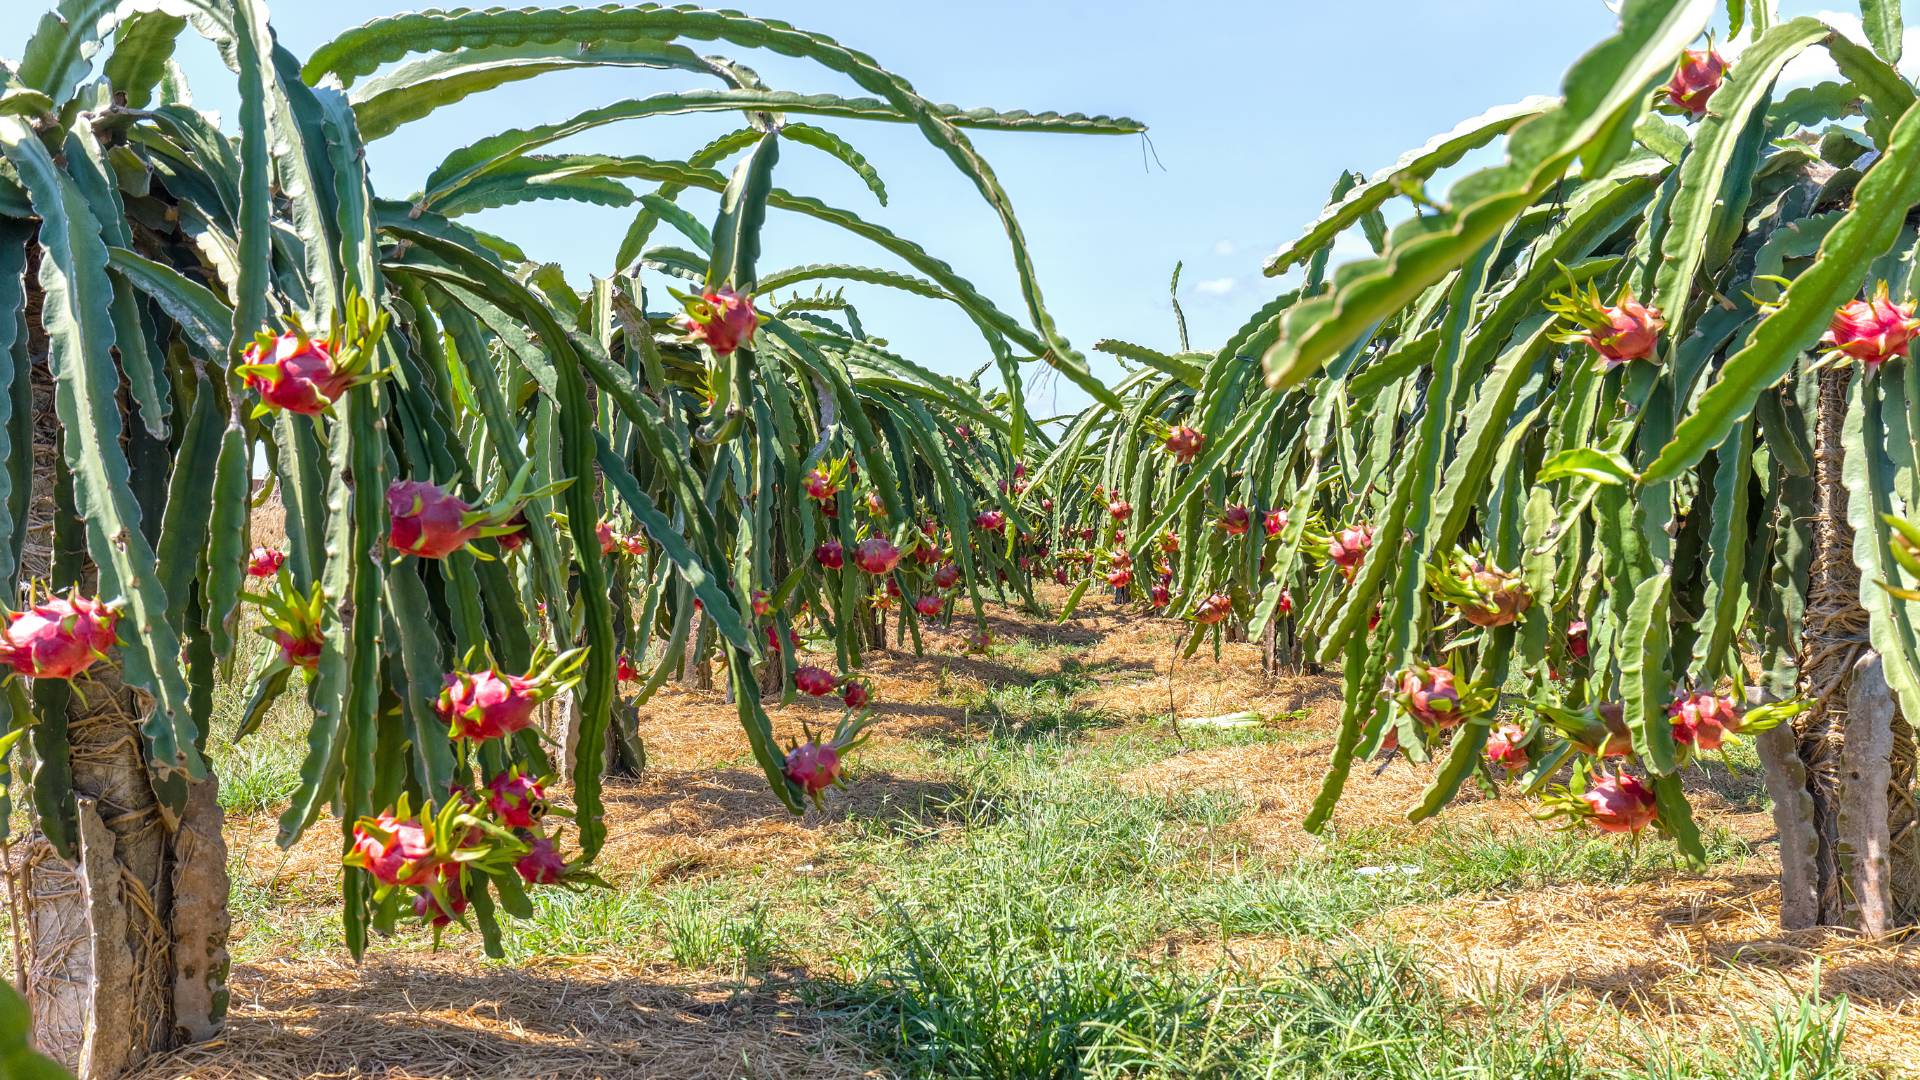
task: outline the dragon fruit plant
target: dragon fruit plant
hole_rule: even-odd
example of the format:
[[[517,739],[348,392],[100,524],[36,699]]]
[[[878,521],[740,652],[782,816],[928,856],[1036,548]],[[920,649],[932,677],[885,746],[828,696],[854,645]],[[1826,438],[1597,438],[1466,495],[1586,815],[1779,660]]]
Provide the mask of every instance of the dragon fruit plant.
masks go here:
[[[136,979],[106,980],[58,942],[28,942],[36,1042],[84,1070],[109,1071],[75,1018],[128,1014],[152,1019],[121,1064],[220,1031],[227,994],[221,816],[206,760],[211,690],[241,680],[244,737],[279,699],[295,694],[312,720],[278,840],[292,846],[326,815],[404,822],[475,775],[564,776],[578,820],[564,850],[547,835],[517,838],[528,871],[471,872],[419,908],[430,922],[500,909],[508,876],[566,880],[591,862],[607,838],[601,786],[635,702],[615,711],[618,655],[646,655],[640,634],[663,631],[688,678],[720,668],[773,796],[797,812],[806,801],[770,732],[761,695],[788,678],[791,618],[809,608],[856,671],[858,652],[884,645],[858,590],[808,557],[830,535],[849,553],[859,539],[800,493],[809,463],[842,458],[894,523],[935,518],[960,572],[953,587],[982,629],[986,596],[1033,600],[1008,534],[1044,532],[1024,496],[997,490],[1010,464],[1030,456],[1016,358],[1038,358],[1110,406],[1120,401],[1056,328],[1024,250],[1015,251],[1017,304],[1003,310],[931,252],[775,182],[782,145],[807,140],[810,113],[876,117],[926,138],[983,196],[983,212],[1020,248],[1014,205],[971,141],[977,129],[1121,135],[1143,130],[1124,118],[949,108],[926,100],[857,49],[739,13],[646,6],[472,9],[374,19],[299,57],[277,41],[261,2],[71,3],[37,22],[0,81],[0,358],[44,353],[0,368],[15,407],[4,456],[49,470],[15,492],[54,492],[54,460],[72,498],[11,499],[0,511],[0,592],[23,596],[23,566],[53,567],[38,595],[81,595],[118,614],[118,636],[84,695],[34,694],[31,866],[69,874],[97,778],[60,763],[133,746],[110,789],[143,793],[109,871],[155,899],[148,940],[128,940]],[[820,64],[878,97],[793,100],[776,85],[728,89],[741,130],[680,161],[623,157],[620,175],[529,130],[504,139],[483,130],[406,192],[383,191],[368,167],[371,146],[443,107],[543,71],[626,63],[636,48],[695,79],[733,66],[683,49],[697,38],[703,52],[776,46],[797,64]],[[847,305],[806,304],[870,272],[797,252],[778,266],[761,230],[770,210],[808,214],[879,245],[970,315],[1012,378],[995,396],[887,355]],[[593,270],[535,265],[511,238],[475,230],[471,214],[550,198],[581,199],[620,215],[616,264]],[[498,729],[489,694],[518,705],[512,678],[584,649],[556,762],[533,727],[483,740],[448,737],[456,719]],[[353,955],[417,901],[417,886],[388,889],[356,869],[342,879],[342,936]],[[204,37],[235,72],[224,128],[165,59],[182,35]],[[655,234],[684,192],[710,192],[719,209],[697,256]],[[248,575],[255,501],[276,501],[285,516],[284,563],[270,576]],[[698,301],[664,313],[646,275],[665,265],[697,283]],[[89,925],[88,897],[27,884],[57,910],[35,924]],[[20,557],[30,513],[72,544]],[[490,659],[465,671],[447,719],[441,717],[442,676],[475,650]],[[496,66],[500,48],[514,51],[513,79],[447,79],[448,70]],[[501,851],[512,850],[489,813],[451,802]],[[766,627],[744,612],[755,588],[780,597]],[[585,133],[614,119],[592,110],[562,126]],[[493,920],[475,919],[486,948],[502,950]],[[611,557],[644,531],[647,558]],[[265,641],[243,632],[242,610],[260,613]],[[399,731],[408,752],[372,761]],[[657,661],[638,698],[664,681]],[[860,162],[837,136],[830,154]],[[635,522],[602,538],[598,522]]]

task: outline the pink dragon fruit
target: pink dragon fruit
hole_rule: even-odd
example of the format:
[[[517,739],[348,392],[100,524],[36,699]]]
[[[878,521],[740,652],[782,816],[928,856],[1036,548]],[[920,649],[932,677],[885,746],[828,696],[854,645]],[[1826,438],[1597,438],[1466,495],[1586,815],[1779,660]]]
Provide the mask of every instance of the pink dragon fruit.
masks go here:
[[[303,415],[319,415],[354,384],[365,380],[334,366],[331,343],[291,331],[274,337],[261,336],[245,350],[242,366],[234,370],[243,377],[247,386],[258,393],[264,406]]]
[[[1108,509],[1111,516],[1115,521],[1127,521],[1131,516],[1133,508],[1129,502],[1117,498],[1109,502]]]
[[[1294,609],[1294,602],[1289,589],[1283,588],[1278,599],[1276,610],[1278,614],[1283,616],[1291,614]]]
[[[1169,588],[1164,583],[1156,583],[1150,589],[1150,597],[1153,607],[1157,609],[1165,608],[1170,605],[1171,596]]]
[[[1742,717],[1740,709],[1732,698],[1702,691],[1683,695],[1670,703],[1668,711],[1675,741],[1705,751],[1719,749],[1727,733],[1739,731]]]
[[[824,502],[835,497],[839,490],[826,466],[817,464],[807,475],[804,481],[804,488],[808,497],[819,502]]]
[[[433,881],[442,864],[431,838],[417,820],[398,821],[390,811],[382,811],[370,825],[364,821],[355,825],[351,850],[344,861],[365,870],[381,885],[407,887],[427,885]]]
[[[504,522],[502,526],[516,530],[493,537],[496,543],[503,552],[512,552],[525,544],[528,537],[527,531],[528,525],[524,510],[520,510]]]
[[[453,672],[444,677],[445,684],[436,705],[437,712],[448,724],[452,737],[485,740],[515,733],[531,725],[535,709],[541,700],[536,680],[488,670],[475,673]]]
[[[1005,526],[1005,514],[997,509],[989,509],[976,515],[975,526],[986,532],[1000,532]]]
[[[529,850],[515,861],[515,870],[527,883],[536,885],[553,884],[562,881],[567,873],[567,863],[550,838],[541,835],[532,840],[528,846]]]
[[[766,628],[766,635],[769,652],[777,655],[782,653],[781,641],[777,626],[770,623]],[[798,649],[800,642],[800,638],[797,630],[790,629],[788,633],[788,642],[793,649]]]
[[[1133,576],[1131,569],[1121,568],[1114,568],[1107,574],[1106,579],[1109,585],[1117,589],[1127,588],[1131,583]]]
[[[1566,643],[1568,654],[1575,659],[1586,659],[1589,654],[1588,625],[1585,620],[1575,620],[1568,625]]]
[[[1197,457],[1205,443],[1205,438],[1203,434],[1190,426],[1182,424],[1173,428],[1167,437],[1164,446],[1167,452],[1174,457],[1176,461],[1183,464],[1190,463]]]
[[[403,480],[392,483],[386,494],[391,518],[390,544],[398,550],[427,559],[444,559],[480,535],[484,523],[470,520],[472,509],[467,503],[431,483]]]
[[[1244,536],[1250,529],[1250,511],[1245,505],[1229,505],[1224,510],[1218,522],[1219,527],[1229,536]]]
[[[716,356],[728,356],[741,346],[750,345],[758,325],[758,319],[749,297],[728,288],[705,291],[697,301],[689,299],[684,323],[691,342],[704,342]]]
[[[1459,694],[1453,673],[1448,668],[1428,665],[1424,671],[1410,669],[1401,675],[1397,700],[1408,713],[1425,725],[1443,730],[1457,726],[1462,719]]]
[[[770,595],[766,590],[756,590],[751,593],[750,602],[752,613],[757,617],[764,618],[771,614],[772,607]]]
[[[1681,60],[1666,87],[1667,100],[1674,107],[1697,117],[1705,115],[1710,97],[1721,87],[1728,65],[1715,49],[1699,50],[1685,50]]]
[[[919,615],[930,618],[938,616],[943,609],[944,603],[937,595],[927,594],[915,598],[913,605],[915,610]]]
[[[1364,523],[1343,530],[1335,536],[1329,545],[1329,559],[1351,580],[1373,544],[1374,534],[1372,526]]]
[[[1910,342],[1920,329],[1920,319],[1914,316],[1920,304],[1912,300],[1900,305],[1890,301],[1887,283],[1881,281],[1871,300],[1851,300],[1837,309],[1819,343],[1862,363],[1868,372],[1876,371],[1882,363],[1892,358],[1908,356]]]
[[[1475,626],[1494,628],[1510,625],[1532,607],[1532,593],[1518,575],[1502,571],[1471,555],[1461,555],[1450,561],[1443,573],[1436,575],[1434,586],[1441,599],[1453,603],[1466,621]]]
[[[596,539],[603,555],[613,555],[620,549],[620,538],[609,521],[603,519],[596,524],[595,529]]]
[[[448,901],[444,907],[429,888],[416,894],[412,906],[414,914],[433,927],[440,928],[449,925],[468,910],[469,904],[456,876],[443,887]]]
[[[629,654],[621,653],[617,658],[616,671],[618,682],[630,682],[639,680],[640,671]]]
[[[829,538],[816,547],[814,555],[817,563],[824,568],[831,570],[840,570],[844,565],[844,551],[841,542],[836,538]]]
[[[621,539],[622,550],[628,555],[637,557],[645,554],[648,548],[647,536],[642,532],[635,532]]]
[[[274,630],[272,637],[279,649],[281,658],[285,663],[308,672],[315,671],[324,646],[324,640],[316,634],[308,637],[297,637],[283,630]]]
[[[794,671],[793,680],[796,688],[811,697],[824,697],[833,694],[838,682],[833,673],[814,665],[802,665]]]
[[[1610,370],[1628,361],[1651,358],[1657,346],[1659,332],[1665,327],[1664,318],[1658,309],[1645,306],[1633,298],[1630,293],[1623,296],[1618,304],[1599,308],[1609,324],[1605,329],[1590,329],[1584,339],[1602,358],[1602,370]]]
[[[1651,788],[1638,778],[1629,774],[1603,774],[1590,782],[1579,797],[1587,806],[1587,821],[1600,831],[1612,833],[1638,833],[1654,820],[1657,812],[1655,796]]]
[[[37,679],[68,680],[81,674],[118,642],[117,627],[120,615],[101,601],[80,596],[75,590],[66,597],[51,597],[24,610],[6,614],[4,627],[0,629],[0,664],[11,668],[16,674]]]
[[[839,751],[831,744],[824,745],[811,741],[791,749],[785,759],[784,774],[813,798],[841,781],[843,771]]]
[[[1490,734],[1485,747],[1485,756],[1490,763],[1511,772],[1525,768],[1530,762],[1524,745],[1528,742],[1528,731],[1517,724],[1503,723]]]
[[[934,573],[933,578],[935,586],[942,590],[952,589],[961,579],[961,571],[956,563],[949,561],[941,564]]]
[[[547,810],[546,794],[541,784],[533,778],[520,774],[517,770],[495,776],[489,783],[489,805],[501,823],[511,828],[533,828]]]
[[[898,565],[901,555],[897,547],[883,537],[870,537],[856,546],[853,558],[855,565],[867,573],[873,575],[887,574]]]
[[[247,571],[249,576],[257,578],[269,578],[277,575],[286,558],[285,553],[277,549],[257,545],[250,553]]]
[[[867,705],[870,700],[870,692],[867,686],[861,682],[849,679],[844,685],[842,696],[843,703],[849,709],[858,709]]]
[[[1266,511],[1263,521],[1264,531],[1269,538],[1277,538],[1285,531],[1289,523],[1288,513],[1283,509]]]
[[[1233,612],[1232,600],[1227,594],[1216,592],[1201,600],[1196,608],[1194,617],[1196,621],[1204,625],[1218,624],[1228,618]]]

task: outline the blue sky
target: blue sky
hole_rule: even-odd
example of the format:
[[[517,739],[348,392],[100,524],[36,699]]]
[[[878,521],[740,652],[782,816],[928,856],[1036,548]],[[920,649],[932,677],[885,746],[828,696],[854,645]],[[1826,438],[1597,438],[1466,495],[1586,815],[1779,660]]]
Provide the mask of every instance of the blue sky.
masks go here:
[[[1139,137],[973,134],[1012,197],[1055,320],[1103,377],[1117,377],[1118,366],[1090,352],[1095,340],[1114,336],[1169,350],[1176,346],[1166,284],[1176,259],[1185,263],[1181,294],[1195,347],[1212,347],[1283,285],[1261,276],[1262,259],[1315,215],[1339,169],[1375,170],[1412,146],[1491,106],[1556,91],[1563,70],[1614,25],[1601,0],[1216,0],[1207,4],[994,0],[934,4],[877,0],[736,0],[736,5],[829,35],[876,58],[935,102],[1127,115],[1149,124],[1150,151]],[[814,119],[860,147],[886,180],[891,204],[883,209],[845,166],[805,146],[784,146],[776,183],[855,211],[923,244],[1012,312],[1021,309],[1004,235],[973,188],[910,127]],[[409,195],[447,153],[498,129],[555,121],[597,104],[705,83],[683,73],[628,70],[551,75],[471,98],[372,146],[375,185],[387,196]],[[556,202],[485,212],[475,222],[515,238],[536,258],[560,262],[577,287],[608,271],[632,211]],[[941,304],[857,286],[848,288],[869,330],[915,358],[947,372],[968,373],[988,359],[966,319]],[[559,148],[680,158],[738,122],[712,115],[626,123],[561,144]],[[409,5],[403,0],[269,0],[280,38],[302,56],[347,27]],[[816,261],[893,265],[883,252],[829,228],[775,212],[762,269]],[[733,52],[777,89],[856,93],[849,83],[817,67],[769,53]],[[181,54],[202,105],[232,116],[230,80],[208,47],[197,44]],[[9,0],[0,13],[0,55],[17,56],[44,2]],[[1034,412],[1073,411],[1086,402],[1081,392],[1031,368]],[[714,198],[688,195],[681,202],[710,218]],[[1816,7],[1786,2],[1789,15]]]

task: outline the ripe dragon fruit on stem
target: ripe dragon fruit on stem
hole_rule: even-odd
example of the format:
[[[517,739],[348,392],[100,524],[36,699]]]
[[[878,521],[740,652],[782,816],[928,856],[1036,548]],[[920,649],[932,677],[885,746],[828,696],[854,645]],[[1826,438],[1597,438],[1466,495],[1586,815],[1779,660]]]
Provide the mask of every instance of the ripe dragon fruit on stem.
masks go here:
[[[1218,523],[1219,527],[1229,536],[1245,536],[1249,530],[1251,518],[1249,509],[1243,505],[1228,505],[1223,511]]]
[[[516,859],[514,866],[520,877],[529,884],[541,885],[560,883],[568,874],[568,864],[551,839],[541,835],[530,842],[527,851]]]
[[[1484,753],[1489,763],[1512,773],[1528,766],[1529,760],[1525,747],[1530,735],[1525,728],[1513,723],[1503,723],[1491,732],[1485,745]]]
[[[412,905],[413,913],[435,929],[448,926],[468,910],[469,903],[457,876],[441,888],[446,898],[444,904],[431,888],[423,890],[416,895]]]
[[[759,322],[749,297],[726,286],[717,290],[705,290],[700,297],[679,295],[686,312],[682,322],[691,343],[704,343],[716,356],[727,357],[742,346],[750,346]]]
[[[949,561],[941,564],[934,572],[933,578],[935,586],[943,591],[953,588],[959,581],[962,575],[960,568],[956,563]]]
[[[1164,448],[1178,462],[1184,464],[1190,463],[1197,457],[1205,443],[1205,438],[1203,434],[1190,426],[1182,424],[1172,428],[1164,442]]]
[[[255,546],[249,556],[247,571],[248,576],[258,578],[270,578],[276,576],[285,561],[285,553],[277,549],[263,546]]]
[[[1108,503],[1108,510],[1111,517],[1116,521],[1125,522],[1131,517],[1133,508],[1129,502],[1120,499],[1116,499]]]
[[[1267,511],[1263,517],[1263,527],[1266,535],[1270,538],[1278,538],[1286,529],[1289,523],[1287,511],[1280,509]]]
[[[1671,108],[1698,118],[1706,113],[1709,100],[1722,84],[1727,71],[1727,63],[1716,51],[1710,48],[1706,50],[1685,50],[1671,78],[1665,88],[1665,100]]]
[[[1567,293],[1556,293],[1544,304],[1548,310],[1576,324],[1578,329],[1553,335],[1556,342],[1587,344],[1600,356],[1600,371],[1610,371],[1629,361],[1654,360],[1660,333],[1666,326],[1661,312],[1634,299],[1630,288],[1624,286],[1611,306],[1602,300],[1596,286],[1589,282],[1584,292],[1577,287]]]
[[[1467,622],[1479,627],[1498,627],[1510,625],[1531,608],[1533,601],[1531,592],[1517,575],[1502,571],[1484,562],[1478,555],[1456,551],[1434,568],[1431,578],[1431,589],[1435,599],[1454,605]]]
[[[839,682],[833,673],[815,665],[802,665],[795,670],[793,677],[795,687],[805,694],[814,697],[824,697],[833,694]]]
[[[914,609],[920,616],[931,618],[939,615],[945,603],[936,595],[928,594],[917,597],[913,603]]]
[[[1628,773],[1603,773],[1596,779],[1591,779],[1578,797],[1586,808],[1584,816],[1587,822],[1600,831],[1612,833],[1638,833],[1654,821],[1658,811],[1654,792],[1645,782]]]
[[[529,675],[503,674],[491,668],[475,672],[452,672],[444,676],[444,686],[435,709],[448,724],[450,737],[483,740],[502,737],[527,728],[532,722],[534,710],[545,701],[578,683],[586,654],[582,648],[555,655],[545,666]]]
[[[812,740],[791,749],[785,757],[784,774],[794,783],[802,788],[806,795],[816,800],[826,789],[842,782],[843,772],[839,750],[830,744],[824,746]]]
[[[390,484],[385,495],[390,516],[390,545],[404,553],[428,559],[442,559],[464,548],[474,539],[516,534],[522,526],[511,523],[527,500],[553,495],[572,483],[566,479],[531,491],[527,488],[532,466],[530,461],[519,470],[497,501],[478,509],[430,482],[401,479]],[[595,529],[602,548],[606,552],[608,534],[599,531],[604,522]]]
[[[21,611],[8,613],[0,630],[0,664],[12,669],[12,673],[37,679],[69,680],[85,672],[94,662],[106,657],[106,650],[117,644],[120,614],[99,600],[83,597],[74,589],[65,597],[50,597]]]
[[[1194,617],[1195,621],[1203,625],[1215,625],[1227,619],[1233,612],[1233,604],[1231,599],[1226,593],[1216,592],[1201,600],[1195,608]]]
[[[1350,581],[1363,562],[1373,543],[1374,533],[1372,525],[1361,523],[1340,531],[1329,542],[1328,557]]]
[[[872,697],[866,684],[849,678],[845,683],[842,692],[842,702],[849,709],[859,709],[866,706]]]
[[[233,371],[261,400],[252,412],[256,418],[280,410],[313,417],[325,412],[343,393],[378,377],[366,370],[375,347],[386,332],[391,317],[384,311],[376,312],[362,296],[350,291],[341,307],[333,313],[327,337],[312,337],[297,318],[289,318],[290,329],[280,333],[260,330]]]
[[[817,502],[823,503],[837,495],[839,488],[833,477],[833,472],[826,464],[818,464],[808,473],[803,482],[806,495]]]
[[[1462,696],[1453,672],[1446,667],[1428,665],[1423,668],[1411,668],[1401,673],[1397,681],[1398,690],[1395,699],[1406,712],[1427,727],[1439,730],[1449,730],[1465,719]]]
[[[430,884],[444,862],[432,837],[419,821],[411,818],[401,820],[391,811],[383,811],[372,818],[362,820],[354,826],[351,849],[344,862],[365,870],[382,886],[410,887]]]
[[[832,570],[840,570],[844,565],[844,550],[840,541],[836,538],[829,538],[816,547],[814,554],[816,562],[825,569]]]
[[[881,537],[871,537],[856,545],[853,560],[858,568],[871,575],[880,575],[889,573],[898,565],[901,555],[897,547],[888,540]]]
[[[1675,742],[1703,751],[1719,749],[1727,732],[1739,732],[1742,724],[1742,711],[1734,699],[1701,691],[1681,695],[1669,704],[1668,712]]]
[[[1838,308],[1819,343],[1831,349],[1830,357],[1843,356],[1860,362],[1869,374],[1876,372],[1883,363],[1896,357],[1908,357],[1911,341],[1920,329],[1920,319],[1914,315],[1920,303],[1911,299],[1899,304],[1891,302],[1887,282],[1881,281],[1871,299],[1850,301]]]
[[[540,781],[521,773],[515,768],[492,778],[488,783],[488,805],[500,823],[510,828],[534,828],[549,809],[544,787]]]
[[[989,532],[999,532],[1005,527],[1005,513],[997,509],[990,509],[977,514],[975,520],[976,527]]]

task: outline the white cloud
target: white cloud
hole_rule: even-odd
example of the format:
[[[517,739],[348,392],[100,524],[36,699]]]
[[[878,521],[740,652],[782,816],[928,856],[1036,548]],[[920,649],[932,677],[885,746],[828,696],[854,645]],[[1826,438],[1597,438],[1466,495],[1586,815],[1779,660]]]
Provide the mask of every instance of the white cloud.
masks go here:
[[[1222,239],[1215,242],[1212,249],[1214,255],[1223,257],[1235,254],[1238,248],[1232,239]]]
[[[1802,51],[1786,64],[1777,83],[1783,88],[1811,85],[1824,80],[1838,78],[1838,71],[1826,50],[1816,45]],[[1849,38],[1863,45],[1867,44],[1859,14],[1836,10],[1822,10],[1814,13],[1814,17],[1828,24]],[[1904,31],[1902,60],[1898,67],[1910,79],[1920,74],[1920,26]],[[1731,63],[1737,63],[1739,52],[1751,43],[1744,39],[1737,43],[1727,43],[1721,50]]]
[[[1193,284],[1193,291],[1201,295],[1214,296],[1224,296],[1232,292],[1237,287],[1237,280],[1232,277],[1218,277],[1220,278],[1204,279]]]

